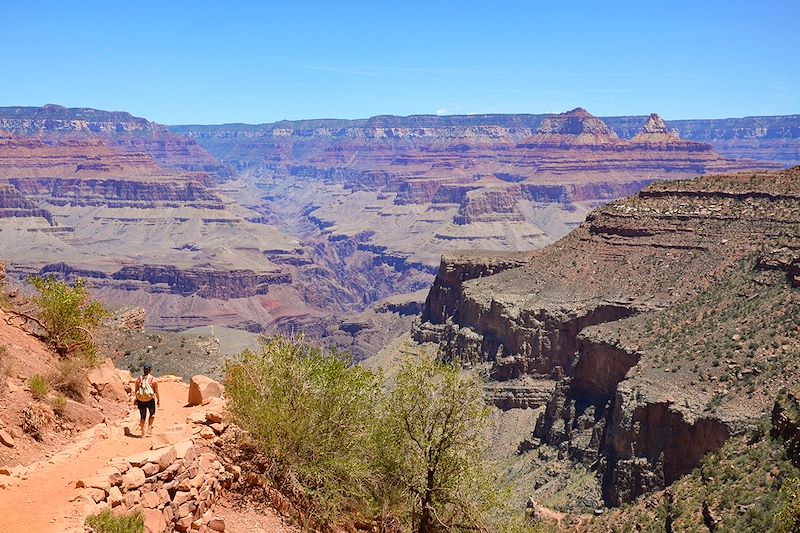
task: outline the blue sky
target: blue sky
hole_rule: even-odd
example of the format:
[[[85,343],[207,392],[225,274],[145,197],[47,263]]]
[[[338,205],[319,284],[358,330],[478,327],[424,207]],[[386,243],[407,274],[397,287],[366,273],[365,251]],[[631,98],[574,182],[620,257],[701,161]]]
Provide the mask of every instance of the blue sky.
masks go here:
[[[598,116],[657,112],[668,119],[800,113],[800,42],[797,35],[800,1],[704,1],[634,2],[502,1],[242,2],[132,2],[45,2],[4,0],[0,38],[0,105],[41,105],[47,103],[125,111],[163,123],[267,122],[287,118],[360,118],[379,114],[560,112],[580,105]]]

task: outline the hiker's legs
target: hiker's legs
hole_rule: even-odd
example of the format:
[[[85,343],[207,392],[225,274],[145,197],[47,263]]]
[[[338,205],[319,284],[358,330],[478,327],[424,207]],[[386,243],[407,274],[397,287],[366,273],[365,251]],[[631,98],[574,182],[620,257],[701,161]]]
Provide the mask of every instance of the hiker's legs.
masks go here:
[[[141,436],[144,437],[145,435],[145,422],[147,414],[147,405],[142,402],[137,400],[136,403],[140,413],[140,421],[139,428]]]
[[[156,410],[156,406],[154,398],[148,404],[149,415],[148,428],[148,434],[152,434],[152,429],[154,421]]]

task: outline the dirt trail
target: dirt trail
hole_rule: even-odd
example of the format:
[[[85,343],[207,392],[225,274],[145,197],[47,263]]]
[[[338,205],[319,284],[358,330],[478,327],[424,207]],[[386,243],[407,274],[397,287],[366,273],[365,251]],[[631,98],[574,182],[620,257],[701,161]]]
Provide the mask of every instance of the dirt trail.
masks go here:
[[[74,501],[81,493],[82,489],[76,488],[76,482],[80,479],[90,478],[100,467],[106,466],[112,458],[126,456],[150,449],[152,438],[129,437],[124,435],[124,427],[129,427],[138,433],[138,413],[131,404],[130,414],[125,418],[97,426],[84,433],[75,443],[43,460],[28,466],[28,472],[19,483],[0,491],[0,533],[71,533],[84,531],[83,523],[87,505],[79,499]],[[204,407],[186,407],[188,386],[179,382],[161,382],[159,386],[161,397],[161,406],[157,414],[153,434],[177,424],[185,424],[188,415]],[[260,530],[267,532],[283,531],[280,520],[273,516],[271,524],[277,524],[276,528]],[[226,529],[233,533],[239,533],[235,527]]]

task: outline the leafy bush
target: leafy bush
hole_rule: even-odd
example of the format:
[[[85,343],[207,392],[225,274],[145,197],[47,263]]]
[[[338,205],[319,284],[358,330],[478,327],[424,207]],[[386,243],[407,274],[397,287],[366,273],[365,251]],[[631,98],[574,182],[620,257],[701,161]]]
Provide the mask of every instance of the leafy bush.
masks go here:
[[[390,391],[382,389],[382,378],[359,366],[350,366],[348,357],[280,337],[265,342],[259,353],[245,352],[226,365],[226,392],[230,412],[270,461],[265,474],[304,508],[317,526],[328,524],[349,512],[377,518],[382,524],[401,524],[419,533],[500,529],[487,518],[498,505],[504,487],[486,460],[488,409],[482,395],[482,382],[477,375],[423,356],[410,357],[403,364]]]
[[[50,384],[46,378],[38,374],[33,374],[29,380],[29,388],[35,399],[42,400],[47,396],[50,391]]]
[[[96,533],[144,533],[144,520],[140,513],[136,513],[119,516],[114,515],[110,510],[102,511],[104,512],[87,517],[85,523],[94,529]]]
[[[800,478],[794,477],[787,480],[781,490],[782,494],[786,500],[785,504],[775,516],[775,530],[780,533],[791,533],[800,530]]]
[[[487,461],[489,410],[483,396],[481,379],[477,374],[463,371],[457,364],[442,364],[429,357],[422,356],[404,359],[394,385],[386,400],[378,435],[381,464],[388,479],[406,503],[402,519],[417,533],[430,533],[441,531],[481,531],[489,527],[487,517],[499,504],[498,498],[502,485]]]
[[[372,484],[369,460],[372,455],[370,447],[375,421],[375,407],[380,390],[378,378],[366,369],[350,365],[347,357],[333,352],[328,353],[307,344],[280,337],[264,343],[259,353],[246,351],[226,367],[226,392],[229,410],[240,425],[257,441],[260,448],[274,463],[273,479],[283,488],[302,498],[311,515],[324,522],[335,516],[348,504],[368,499],[368,487]]]
[[[40,321],[46,330],[49,341],[60,354],[80,353],[91,360],[95,355],[96,349],[91,332],[107,314],[100,303],[91,299],[82,279],[78,279],[72,287],[51,275],[46,277],[34,276],[27,279],[38,290],[38,296],[34,298],[40,312]]]

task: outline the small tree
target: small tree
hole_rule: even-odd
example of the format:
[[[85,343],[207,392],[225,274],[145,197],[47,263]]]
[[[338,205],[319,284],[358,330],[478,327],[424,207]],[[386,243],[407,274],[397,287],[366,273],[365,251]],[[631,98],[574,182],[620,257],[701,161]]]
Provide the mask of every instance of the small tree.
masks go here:
[[[107,313],[99,302],[91,299],[86,289],[84,280],[78,279],[72,287],[60,281],[53,274],[45,277],[32,276],[27,280],[38,290],[38,296],[33,298],[39,309],[39,320],[45,329],[48,340],[61,355],[76,353],[92,357],[96,349],[91,332]]]
[[[488,515],[499,504],[498,493],[502,484],[495,475],[487,459],[489,410],[482,395],[482,380],[473,372],[466,372],[456,365],[439,363],[430,357],[422,356],[404,360],[394,386],[384,407],[378,449],[382,451],[382,461],[385,474],[405,502],[399,509],[406,509],[405,520],[416,533],[432,533],[440,531],[480,531],[489,529]]]

